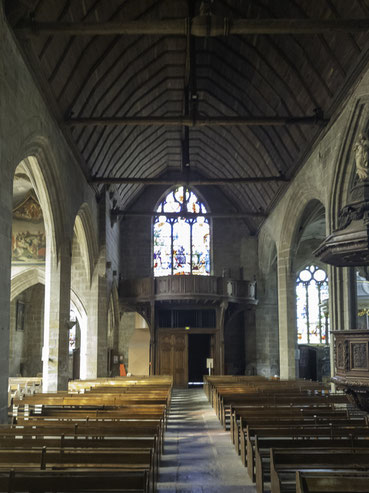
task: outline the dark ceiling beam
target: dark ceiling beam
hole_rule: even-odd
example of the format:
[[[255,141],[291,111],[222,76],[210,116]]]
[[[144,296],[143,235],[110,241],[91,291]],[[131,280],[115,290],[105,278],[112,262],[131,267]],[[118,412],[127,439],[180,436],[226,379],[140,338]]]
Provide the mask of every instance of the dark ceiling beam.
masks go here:
[[[183,183],[187,185],[200,186],[227,185],[249,184],[253,184],[271,182],[287,182],[290,180],[282,175],[278,176],[247,177],[237,178],[217,178],[185,179],[166,179],[123,177],[92,177],[89,181],[96,184],[111,184],[120,185],[124,184],[145,185],[159,185],[171,186],[179,183]]]
[[[369,30],[369,19],[240,19],[233,19],[214,16],[201,15],[193,18],[191,24],[191,35],[201,37],[208,37],[233,35],[266,34],[321,34],[331,32],[361,32]],[[173,35],[186,36],[187,30],[186,25],[187,19],[169,19],[165,20],[90,23],[78,22],[73,23],[61,22],[44,22],[28,21],[20,23],[14,30],[25,36],[50,35],[62,34],[72,36],[137,35]]]
[[[249,217],[259,217],[264,218],[268,215],[264,212],[241,212],[213,213],[189,213],[191,212],[175,213],[142,212],[138,211],[128,211],[117,209],[111,209],[111,216],[138,217],[144,217],[165,216],[171,218],[175,218],[182,217],[188,219],[200,217],[222,219],[237,218],[241,219]]]
[[[321,116],[313,115],[315,116],[297,117],[258,117],[254,116],[246,117],[209,117],[191,118],[179,116],[175,117],[90,117],[72,118],[65,120],[64,125],[69,126],[81,127],[88,126],[175,126],[198,127],[221,126],[267,126],[304,125],[313,125],[317,124],[324,125],[330,121]]]

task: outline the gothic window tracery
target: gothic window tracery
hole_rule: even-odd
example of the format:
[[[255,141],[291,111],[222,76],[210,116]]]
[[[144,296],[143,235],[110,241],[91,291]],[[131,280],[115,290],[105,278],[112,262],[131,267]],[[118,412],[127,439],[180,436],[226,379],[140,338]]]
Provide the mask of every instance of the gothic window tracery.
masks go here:
[[[297,336],[299,344],[329,344],[328,296],[328,280],[327,273],[321,268],[315,265],[309,265],[300,271],[297,277],[296,284],[297,320]]]
[[[210,275],[210,228],[209,219],[201,214],[207,214],[207,209],[191,188],[178,186],[168,193],[156,210],[157,214],[154,218],[154,228],[153,237],[154,249],[153,254],[154,276],[181,275]],[[189,217],[187,213],[195,213],[200,215]]]

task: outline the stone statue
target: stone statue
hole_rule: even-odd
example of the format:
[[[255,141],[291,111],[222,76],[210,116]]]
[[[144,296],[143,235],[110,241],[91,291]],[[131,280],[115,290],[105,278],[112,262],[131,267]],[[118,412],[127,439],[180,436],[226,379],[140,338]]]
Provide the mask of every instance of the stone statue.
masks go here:
[[[212,1],[210,0],[203,0],[200,5],[200,15],[205,15],[209,16],[212,14],[211,9],[211,5]]]
[[[364,180],[368,179],[369,175],[369,141],[361,132],[359,135],[359,140],[354,144],[353,148],[355,155],[356,172],[360,180]]]

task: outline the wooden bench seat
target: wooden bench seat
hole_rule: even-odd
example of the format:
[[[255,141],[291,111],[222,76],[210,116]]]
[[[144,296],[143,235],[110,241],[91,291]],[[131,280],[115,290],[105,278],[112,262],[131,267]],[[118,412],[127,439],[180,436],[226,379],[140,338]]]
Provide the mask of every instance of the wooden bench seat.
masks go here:
[[[296,476],[296,493],[369,493],[369,472],[341,470],[335,470],[331,471],[327,470],[322,471],[316,470],[309,470],[305,471],[297,471]]]
[[[258,395],[233,395],[221,398],[217,414],[224,428],[227,421],[227,416],[230,417],[230,413],[231,407],[236,407],[239,405],[259,406],[268,407],[284,406],[291,407],[305,407],[320,406],[324,407],[340,404],[348,404],[348,399],[346,395],[342,394],[312,395],[298,394],[289,394],[285,395],[281,394],[271,395],[262,394]]]
[[[141,471],[147,471],[150,479],[151,490],[154,492],[157,473],[155,461],[151,449],[116,449],[112,450],[106,449],[101,450],[93,449],[49,449],[45,447],[41,450],[33,450],[35,449],[24,450],[4,449],[0,450],[0,471],[12,469],[16,471],[29,469],[34,470],[38,468],[41,470],[57,470],[76,469],[80,468],[97,470],[101,469]]]
[[[154,465],[151,449],[140,449],[136,448],[126,449],[93,449],[89,448],[77,449],[68,449],[64,448],[58,449],[44,447],[40,450],[34,449],[0,449],[0,468],[16,467],[29,468],[51,469],[56,467],[69,468],[83,467],[86,468],[97,468],[101,467],[104,469],[134,467],[141,468],[141,466],[151,469]]]
[[[333,394],[328,391],[327,385],[311,382],[294,381],[288,382],[261,380],[238,381],[226,378],[212,381],[209,376],[206,393],[223,426],[231,431],[231,437],[237,452],[241,453],[241,459],[248,469],[251,478],[256,484],[258,493],[264,492],[264,482],[271,479],[272,493],[296,491],[296,471],[300,465],[302,470],[322,468],[335,470],[360,467],[369,471],[369,436],[368,417],[358,412],[352,412],[347,396],[341,393]],[[332,489],[328,491],[342,491]],[[315,489],[315,493],[321,490]]]
[[[246,433],[241,435],[241,459],[244,465],[247,465],[249,474],[253,481],[256,481],[255,470],[255,440],[277,439],[310,441],[326,439],[335,439],[349,440],[360,439],[369,440],[369,427],[339,427],[306,425],[298,428],[294,426],[275,426],[271,428],[259,427],[248,427]]]
[[[62,421],[71,420],[115,420],[128,419],[133,417],[145,419],[152,418],[162,419],[166,418],[166,408],[162,406],[157,408],[153,406],[152,410],[148,407],[142,408],[138,406],[133,408],[131,407],[112,409],[114,410],[94,410],[90,409],[86,410],[82,409],[66,409],[62,410],[58,409],[43,408],[39,410],[33,410],[27,413],[17,414],[13,417],[15,418],[14,423],[21,423],[21,420],[32,420],[36,419],[43,420],[58,420]]]
[[[255,466],[254,475],[251,470],[252,464],[252,458],[248,463],[248,469],[250,477],[256,484],[257,493],[264,493],[264,483],[270,481],[270,449],[291,449],[314,450],[321,449],[338,448],[351,450],[352,448],[359,449],[363,448],[368,449],[369,444],[368,439],[347,437],[346,439],[340,438],[321,438],[317,440],[302,439],[274,438],[260,438],[256,437],[254,447]]]
[[[333,448],[313,450],[305,450],[304,449],[270,449],[270,456],[271,493],[287,493],[296,491],[296,471],[307,469],[357,469],[369,471],[369,448],[361,448],[357,449],[349,448]]]
[[[106,471],[102,470],[97,471],[91,470],[46,471],[33,471],[18,469],[20,470],[0,471],[0,492],[9,493],[36,492],[55,492],[59,491],[66,492],[118,492],[122,491],[126,493],[149,493],[150,489],[149,484],[149,475],[147,471],[113,470]]]
[[[330,407],[323,408],[319,407],[302,408],[296,407],[275,407],[271,408],[253,407],[236,407],[231,409],[231,414],[230,427],[232,442],[234,443],[236,451],[240,454],[239,445],[241,430],[244,429],[249,422],[255,423],[255,420],[274,420],[277,418],[282,421],[301,419],[314,420],[318,422],[319,420],[332,418],[336,421],[347,419],[349,418],[364,424],[368,424],[368,416],[361,413],[352,413],[347,410],[349,409],[335,410]]]
[[[153,491],[157,475],[172,386],[172,378],[157,379],[119,380],[117,385],[113,378],[94,381],[92,389],[84,384],[76,385],[75,391],[20,396],[13,399],[11,415],[13,420],[13,425],[0,425],[0,470],[6,474],[9,468],[16,469],[16,478],[20,474],[36,474],[38,468],[45,472],[68,469],[73,474],[85,471],[89,478],[92,471],[111,471],[112,476],[122,470],[140,473],[138,482],[132,485],[132,491]],[[118,481],[112,489],[128,491],[127,487],[119,488]],[[87,481],[80,491],[88,490]],[[42,491],[42,487],[35,486],[33,491]],[[58,485],[54,482],[55,487],[54,491],[58,491]],[[72,489],[71,482],[65,489]],[[109,491],[109,487],[100,489]],[[145,482],[148,477],[148,487]]]
[[[29,437],[30,436],[22,437],[9,436],[0,438],[0,449],[27,450],[33,449],[42,450],[45,446],[48,449],[92,449],[100,450],[105,449],[113,450],[122,449],[151,449],[153,453],[153,457],[157,471],[159,467],[160,457],[161,453],[158,444],[158,439],[156,436],[149,438],[141,438],[137,437],[127,438],[91,438],[87,437],[69,438],[62,436],[59,438],[46,438],[41,436]]]
[[[82,438],[86,439],[99,438],[103,439],[108,438],[150,438],[157,437],[158,443],[158,451],[163,452],[163,435],[164,431],[158,424],[150,425],[146,425],[142,423],[137,423],[134,425],[131,423],[127,423],[122,426],[117,427],[115,423],[111,426],[106,426],[102,427],[100,423],[96,426],[92,426],[94,423],[86,424],[77,424],[70,426],[64,424],[57,426],[43,426],[33,427],[29,426],[21,427],[12,427],[5,425],[0,425],[0,437],[7,438],[11,436],[18,437],[35,437],[52,438],[64,436],[66,438]]]
[[[163,386],[169,389],[171,389],[173,385],[173,376],[164,376],[154,375],[149,377],[141,377],[137,376],[133,377],[99,378],[98,379],[78,380],[73,380],[68,383],[68,391],[78,392],[91,389],[89,388],[106,387],[145,387],[149,388],[152,386]]]
[[[266,416],[241,418],[239,426],[237,425],[233,431],[234,445],[237,453],[241,455],[241,435],[247,433],[247,427],[258,427],[266,429],[274,429],[275,427],[292,426],[296,427],[297,429],[308,425],[313,426],[325,426],[329,425],[331,427],[367,426],[367,419],[363,416],[357,416],[337,415],[333,414],[323,415],[316,414],[312,415],[283,416]]]
[[[91,395],[83,394],[49,395],[37,394],[20,399],[14,398],[11,404],[20,408],[26,406],[58,406],[62,407],[65,406],[78,408],[83,407],[90,407],[96,409],[107,409],[130,405],[132,406],[139,405],[161,404],[168,405],[169,396],[165,395],[158,397],[153,397],[147,393],[141,396],[137,395],[105,394],[99,394]]]
[[[44,436],[70,436],[75,437],[79,436],[92,437],[119,437],[123,436],[130,437],[134,436],[145,437],[156,435],[161,435],[160,430],[160,422],[148,423],[136,422],[128,421],[130,422],[108,423],[74,423],[68,422],[57,424],[34,426],[18,426],[0,425],[0,437],[5,435],[26,436],[33,436],[37,435]]]

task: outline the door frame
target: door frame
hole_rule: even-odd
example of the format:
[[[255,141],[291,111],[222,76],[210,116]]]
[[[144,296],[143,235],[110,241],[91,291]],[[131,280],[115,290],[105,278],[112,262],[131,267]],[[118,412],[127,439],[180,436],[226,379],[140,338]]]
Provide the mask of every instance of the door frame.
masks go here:
[[[185,356],[187,362],[188,360],[188,334],[208,334],[214,337],[214,365],[213,374],[219,374],[220,355],[219,352],[220,344],[219,335],[220,331],[216,328],[190,328],[190,330],[186,330],[183,326],[183,328],[158,328],[156,335],[157,344],[156,351],[157,373],[159,373],[160,365],[160,344],[161,336],[166,335],[186,335],[186,354]],[[187,369],[187,385],[188,383],[188,367]]]

